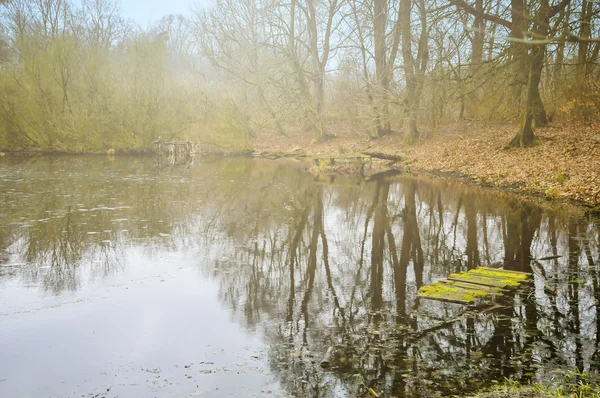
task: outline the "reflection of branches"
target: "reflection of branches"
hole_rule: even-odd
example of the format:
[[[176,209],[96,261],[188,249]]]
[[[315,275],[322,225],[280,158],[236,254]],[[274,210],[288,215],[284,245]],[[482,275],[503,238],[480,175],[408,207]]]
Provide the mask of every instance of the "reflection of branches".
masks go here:
[[[310,177],[275,166],[253,166],[232,160],[228,167],[217,161],[184,173],[208,173],[211,185],[175,184],[172,175],[128,180],[127,185],[115,185],[109,195],[118,203],[133,205],[115,217],[108,212],[72,212],[19,230],[14,228],[9,237],[24,258],[48,268],[31,267],[31,279],[42,281],[48,271],[47,285],[66,290],[73,280],[78,283],[78,268],[90,257],[103,260],[86,267],[99,277],[114,271],[121,246],[97,245],[106,235],[87,234],[110,229],[109,239],[117,244],[117,228],[127,228],[130,245],[160,245],[159,240],[144,240],[159,231],[172,235],[166,240],[176,249],[178,240],[187,240],[214,261],[198,261],[220,285],[219,299],[225,301],[247,328],[264,332],[272,365],[286,389],[299,396],[327,395],[341,390],[356,396],[350,375],[361,375],[364,382],[387,396],[428,396],[434,388],[438,393],[461,394],[461,379],[478,386],[475,381],[504,376],[520,377],[525,371],[533,371],[543,343],[549,342],[552,358],[561,366],[569,363],[572,354],[558,344],[579,344],[584,353],[576,362],[590,365],[585,353],[590,343],[588,322],[597,324],[595,345],[600,343],[600,309],[574,308],[587,292],[589,285],[572,286],[567,282],[593,276],[596,295],[600,285],[595,230],[592,226],[566,229],[573,220],[553,216],[552,212],[505,201],[485,192],[475,197],[467,188],[449,188],[441,183],[402,178],[398,183],[383,179],[357,188],[317,186]],[[428,279],[446,276],[456,265],[457,254],[471,253],[473,267],[478,254],[492,259],[511,258],[520,264],[528,253],[545,250],[561,253],[577,242],[580,260],[544,262],[550,294],[538,288],[527,302],[519,301],[514,315],[490,314],[435,329],[440,320],[454,317],[459,310],[449,305],[415,300],[416,290]],[[349,361],[328,373],[317,369],[309,353],[317,355],[331,345],[342,345]],[[95,192],[97,182],[77,185],[72,195],[90,197],[97,201],[109,200]],[[67,208],[69,203],[55,198],[34,206],[42,211]],[[22,214],[2,216],[9,222],[18,221]],[[88,201],[82,200],[82,209],[93,208]],[[70,266],[52,268],[52,262]],[[535,339],[526,335],[537,328]],[[477,246],[483,232],[483,247]]]
[[[578,225],[572,222],[569,227],[569,239],[568,243],[569,255],[568,260],[569,274],[575,279],[575,283],[569,283],[569,301],[571,314],[568,319],[568,325],[576,344],[575,356],[577,369],[583,370],[581,347],[580,322],[581,322],[579,310],[579,287],[580,273],[579,262],[581,254],[581,249],[577,239],[578,235],[577,230]]]
[[[500,258],[504,249],[520,260],[528,248],[543,247],[545,235],[535,232],[540,230],[541,210],[530,209],[522,216],[523,206],[509,206],[477,200],[467,194],[461,194],[460,211],[442,206],[445,196],[426,184],[417,184],[413,179],[402,183],[402,199],[395,198],[389,182],[381,181],[368,186],[367,195],[353,196],[354,202],[344,202],[341,210],[351,207],[362,208],[362,213],[345,212],[347,219],[333,226],[343,239],[327,241],[325,221],[327,212],[342,213],[339,207],[330,209],[324,206],[319,191],[311,190],[303,193],[303,200],[296,202],[297,210],[285,244],[286,262],[285,295],[288,299],[285,331],[281,337],[289,350],[320,351],[323,344],[342,343],[343,349],[355,358],[347,372],[361,376],[363,381],[377,391],[392,395],[417,394],[426,395],[430,388],[454,395],[463,388],[477,388],[493,377],[509,376],[534,371],[535,343],[544,337],[537,331],[534,337],[526,335],[540,324],[540,306],[534,301],[521,302],[516,313],[509,317],[495,314],[470,318],[442,328],[434,328],[431,324],[455,315],[456,309],[447,306],[413,301],[414,293],[424,282],[424,264],[427,257],[434,276],[447,274],[454,251],[463,253],[471,251],[474,265],[478,250],[478,236],[485,224],[484,239],[487,257]],[[316,376],[314,366],[299,354],[286,361],[290,367],[283,371],[292,389],[297,387],[290,373],[306,375],[310,382],[301,389],[301,394],[315,396],[313,388],[319,383],[334,383],[331,377],[340,376],[338,383],[347,384],[340,368],[322,378]],[[462,371],[466,381],[451,385],[444,381],[448,369]],[[316,306],[311,305],[317,297],[319,282],[326,286],[331,299]],[[394,200],[403,203],[402,217],[392,223],[389,210]],[[435,203],[424,215],[417,210],[424,205],[417,200],[424,197],[435,198]],[[502,236],[507,236],[517,230],[515,245],[502,248]],[[348,268],[331,269],[331,253],[335,253],[340,263],[355,265]],[[423,247],[420,230],[429,226],[427,246]],[[488,226],[488,219],[504,221],[504,228]],[[319,273],[319,241],[322,248],[323,275]],[[420,375],[434,381],[431,387],[420,381]],[[457,228],[463,214],[466,228]],[[391,281],[384,277],[390,265]],[[360,228],[356,228],[356,219],[362,215]],[[293,313],[295,304],[299,304],[299,314]],[[298,292],[299,278],[304,289]],[[339,280],[347,282],[339,286],[335,283]],[[434,194],[421,192],[430,188]],[[431,228],[432,219],[436,222],[435,228]],[[413,269],[414,279],[410,278]]]
[[[333,298],[334,308],[333,316],[335,320],[341,319],[342,323],[342,330],[346,330],[346,316],[344,308],[340,304],[339,298],[335,288],[333,285],[332,276],[331,270],[329,262],[329,252],[327,240],[324,229],[323,225],[321,225],[320,233],[323,250],[323,261],[325,270],[327,285],[331,293]],[[351,322],[352,318],[347,321]],[[335,312],[337,310],[337,317]]]
[[[297,258],[298,248],[306,225],[308,221],[311,202],[301,211],[299,222],[294,230],[294,234],[291,240],[289,250],[288,249],[289,256],[288,265],[289,263],[290,286],[290,291],[288,299],[288,304],[287,319],[290,323],[293,319],[293,308],[295,297],[295,269],[297,262]]]
[[[304,318],[304,324],[303,343],[308,344],[306,333],[309,326],[308,305],[313,289],[315,276],[317,265],[317,252],[319,235],[323,228],[323,209],[322,192],[321,187],[319,187],[315,196],[313,209],[313,228],[309,245],[309,252],[306,281],[307,279],[307,285],[305,291],[304,297],[301,304],[301,312]]]
[[[467,223],[467,241],[466,245],[467,259],[467,269],[469,270],[480,266],[480,263],[477,234],[478,236],[477,215],[473,202],[474,198],[470,194],[465,201],[465,215]],[[484,221],[483,225],[485,225]]]
[[[504,260],[506,269],[517,270],[527,272],[532,272],[530,261],[531,261],[531,247],[535,233],[540,226],[541,218],[541,210],[527,205],[517,206],[512,206],[513,211],[508,213],[505,217],[506,219],[506,230],[504,233],[504,241],[505,251]]]
[[[404,228],[399,265],[401,270],[406,270],[412,257],[416,283],[416,289],[420,288],[423,283],[423,275],[424,259],[417,219],[416,210],[416,186],[414,181],[408,183],[408,188],[405,197],[406,205],[404,213]]]

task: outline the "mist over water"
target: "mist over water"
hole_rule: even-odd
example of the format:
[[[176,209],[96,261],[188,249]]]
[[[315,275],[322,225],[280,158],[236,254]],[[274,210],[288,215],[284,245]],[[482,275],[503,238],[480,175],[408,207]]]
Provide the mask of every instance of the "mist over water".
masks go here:
[[[337,178],[331,183],[321,183],[302,170],[284,163],[247,159],[204,158],[190,165],[165,167],[152,158],[54,157],[0,157],[0,352],[0,395],[9,397],[126,396],[355,396],[370,387],[389,396],[410,397],[461,394],[486,388],[505,377],[525,382],[546,380],[573,368],[594,372],[598,365],[599,322],[599,222],[574,213],[537,207],[533,202],[498,192],[409,176],[366,182]],[[488,264],[535,274],[531,288],[510,298],[511,307],[495,312],[468,311],[461,305],[416,299],[417,288],[453,273]],[[320,369],[319,362],[329,347],[336,347],[336,361],[331,369]],[[551,260],[531,260],[555,255],[562,256]]]

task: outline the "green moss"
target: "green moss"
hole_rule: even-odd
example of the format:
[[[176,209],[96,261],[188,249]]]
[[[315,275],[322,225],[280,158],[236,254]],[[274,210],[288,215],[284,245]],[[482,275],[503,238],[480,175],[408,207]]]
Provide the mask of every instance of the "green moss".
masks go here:
[[[484,291],[470,290],[461,289],[452,287],[446,284],[438,283],[434,283],[430,285],[421,287],[419,294],[420,297],[450,301],[457,302],[461,302],[466,304],[473,303],[478,298],[484,297],[488,296],[488,292]]]
[[[450,274],[447,281],[440,281],[427,286],[422,287],[419,291],[419,296],[425,298],[456,302],[467,304],[474,303],[477,299],[490,296],[501,296],[505,288],[517,288],[523,283],[528,281],[530,274],[522,272],[502,270],[490,268],[482,267],[466,272]]]
[[[479,275],[490,277],[505,279],[520,281],[525,281],[529,277],[527,273],[513,272],[501,270],[498,270],[490,268],[478,268],[473,270],[469,271],[470,274],[474,274]]]
[[[544,193],[545,196],[550,199],[554,199],[559,198],[560,195],[558,189],[554,188],[548,188]]]
[[[468,272],[470,273],[451,274],[449,277],[451,279],[463,280],[469,282],[481,284],[489,286],[504,287],[517,287],[520,285],[520,281],[508,277],[502,278],[491,277],[477,274]]]
[[[569,180],[570,178],[569,174],[565,173],[566,172],[562,172],[558,174],[556,178],[556,181],[562,184],[563,183]]]

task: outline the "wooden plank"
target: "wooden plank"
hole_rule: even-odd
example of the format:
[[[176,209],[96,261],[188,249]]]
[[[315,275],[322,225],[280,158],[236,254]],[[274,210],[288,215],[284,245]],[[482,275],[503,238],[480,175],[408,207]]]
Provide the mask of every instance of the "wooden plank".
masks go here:
[[[439,281],[427,286],[423,286],[418,293],[419,297],[447,302],[451,302],[469,305],[473,305],[483,300],[493,299],[493,297],[502,296],[506,291],[518,289],[521,285],[526,284],[531,280],[531,273],[485,267],[481,267],[466,272],[456,273],[449,275],[448,279]]]
[[[437,300],[466,304],[472,304],[479,299],[487,296],[490,294],[484,291],[468,290],[455,287],[442,283],[437,282],[430,285],[421,287],[419,290],[418,295],[420,297]]]
[[[439,293],[437,294],[427,294],[419,293],[418,296],[420,298],[452,303],[467,305],[471,305],[474,304],[474,299],[466,300],[462,297],[459,297],[453,294],[444,293],[446,294]]]
[[[362,152],[362,154],[371,158],[375,158],[397,162],[402,160],[402,157],[395,155],[388,154],[384,153],[372,152]]]
[[[469,273],[462,273],[460,274],[451,274],[448,279],[462,282],[466,282],[480,285],[489,286],[500,288],[516,288],[520,286],[520,282],[516,280],[509,278],[504,279],[487,277],[480,275]]]
[[[494,273],[483,270],[472,270],[465,274],[471,276],[483,277],[496,279],[501,280],[507,280],[516,282],[521,283],[525,283],[529,281],[528,276],[520,276],[518,275],[506,274],[495,272]]]
[[[347,155],[339,156],[341,155],[337,155],[335,156],[315,156],[310,158],[313,160],[321,160],[342,161],[346,161],[353,160],[357,161],[363,159],[363,157],[355,155]]]
[[[489,294],[502,296],[501,295],[508,290],[496,287],[480,285],[471,283],[452,280],[443,280],[438,283],[446,284],[458,288],[469,290],[474,290],[478,291],[482,290],[489,293]]]
[[[484,270],[483,271],[494,273],[501,273],[501,274],[509,276],[513,275],[516,277],[530,278],[533,274],[530,272],[515,271],[507,269],[503,269],[486,267],[480,267],[470,271]]]

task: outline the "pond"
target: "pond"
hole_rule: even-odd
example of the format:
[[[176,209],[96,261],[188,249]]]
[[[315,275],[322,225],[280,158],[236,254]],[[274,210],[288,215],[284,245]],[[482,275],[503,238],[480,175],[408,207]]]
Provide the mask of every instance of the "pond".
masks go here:
[[[600,321],[599,221],[567,209],[556,210],[513,195],[457,183],[407,175],[367,182],[338,178],[323,182],[290,163],[245,159],[205,158],[183,166],[164,166],[152,158],[98,157],[4,156],[0,164],[0,397],[183,397],[188,396],[333,397],[380,396],[409,397],[460,395],[481,390],[506,377],[526,383],[552,380],[560,372],[575,369],[590,371],[599,367]],[[534,273],[530,289],[514,294],[507,308],[472,310],[461,305],[416,298],[421,286],[482,264]],[[330,347],[335,347],[331,368],[323,369],[319,363]]]

